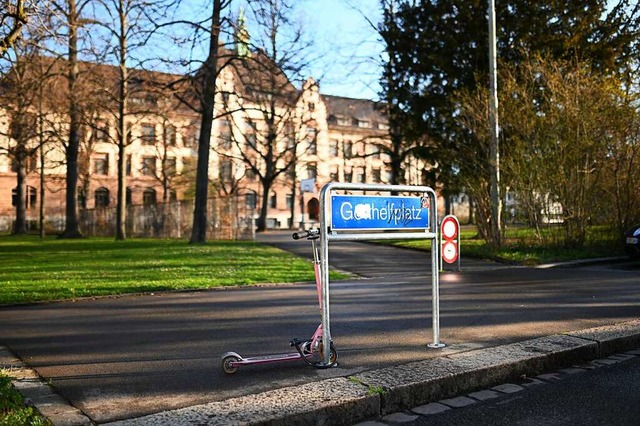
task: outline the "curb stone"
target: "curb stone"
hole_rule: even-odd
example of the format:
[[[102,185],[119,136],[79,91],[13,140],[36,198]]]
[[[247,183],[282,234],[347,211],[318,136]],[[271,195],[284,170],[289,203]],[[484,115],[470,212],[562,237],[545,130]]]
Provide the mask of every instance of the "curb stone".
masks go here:
[[[195,424],[204,425],[301,425],[312,424],[321,425],[352,424],[366,418],[377,417],[380,411],[380,399],[378,395],[369,393],[368,389],[345,378],[334,378],[299,386],[280,389],[226,400],[147,416],[140,418],[107,423],[111,426],[132,426],[191,425]]]
[[[568,333],[566,334],[579,338],[593,341],[598,343],[600,357],[607,357],[614,354],[640,348],[640,320],[636,320],[625,323],[599,327]]]
[[[203,425],[300,425],[305,424],[330,425],[353,424],[367,420],[376,420],[384,416],[462,394],[493,386],[524,376],[533,377],[558,368],[583,364],[621,352],[640,348],[640,320],[615,325],[598,327],[560,335],[553,335],[495,347],[448,355],[417,362],[360,373],[349,378],[335,378],[236,398],[109,423],[108,426]],[[50,418],[56,425],[91,424],[88,418],[86,423],[72,423],[73,416],[81,413],[76,409],[67,420]],[[5,362],[6,354],[18,361],[12,354],[0,347],[0,366]],[[34,399],[34,404],[43,414],[48,415]]]
[[[559,366],[584,362],[598,357],[598,343],[570,336],[556,335],[506,345],[467,352],[363,373],[355,377],[366,385],[382,387],[386,392],[382,394],[381,415],[396,412],[401,410],[495,385],[525,375],[536,375]]]
[[[37,375],[35,371],[29,368],[6,347],[0,345],[0,369],[6,370],[5,373],[12,378],[12,382],[14,386],[23,396],[26,403],[35,407],[41,414],[49,419],[54,425],[77,426],[93,425],[92,421],[80,411],[59,395],[55,391],[50,385],[45,382]]]

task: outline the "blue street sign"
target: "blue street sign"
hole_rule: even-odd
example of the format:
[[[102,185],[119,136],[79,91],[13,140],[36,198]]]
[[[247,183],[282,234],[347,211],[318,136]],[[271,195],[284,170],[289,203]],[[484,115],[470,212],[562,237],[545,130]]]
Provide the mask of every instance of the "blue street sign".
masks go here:
[[[424,197],[393,196],[331,195],[331,230],[387,230],[410,229],[427,229],[429,225],[429,219],[430,201],[426,193]]]

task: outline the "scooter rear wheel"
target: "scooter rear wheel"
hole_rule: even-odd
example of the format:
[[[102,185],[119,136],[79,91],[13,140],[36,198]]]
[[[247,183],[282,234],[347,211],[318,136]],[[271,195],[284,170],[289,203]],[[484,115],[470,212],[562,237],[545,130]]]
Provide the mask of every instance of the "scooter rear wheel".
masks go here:
[[[236,362],[240,360],[238,357],[233,355],[229,355],[222,359],[221,366],[223,370],[226,374],[232,374],[236,372],[238,368],[237,366],[231,366],[231,362]]]

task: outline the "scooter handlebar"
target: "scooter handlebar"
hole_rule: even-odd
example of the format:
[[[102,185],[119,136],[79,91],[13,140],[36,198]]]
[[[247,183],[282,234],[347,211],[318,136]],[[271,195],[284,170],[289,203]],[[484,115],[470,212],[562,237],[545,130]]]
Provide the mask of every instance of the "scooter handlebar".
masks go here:
[[[297,240],[307,238],[307,239],[316,238],[319,236],[319,229],[311,229],[307,230],[298,232],[292,234],[292,239]]]

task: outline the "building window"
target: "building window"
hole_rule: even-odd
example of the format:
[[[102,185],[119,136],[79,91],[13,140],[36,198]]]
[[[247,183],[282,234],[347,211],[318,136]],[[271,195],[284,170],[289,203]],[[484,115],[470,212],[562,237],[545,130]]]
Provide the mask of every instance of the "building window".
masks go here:
[[[176,134],[176,130],[175,126],[169,124],[164,127],[164,142],[166,146],[176,146],[177,141]]]
[[[308,109],[310,112],[314,112],[315,110],[315,103],[311,102],[309,102],[308,105]]]
[[[144,189],[142,201],[143,206],[154,206],[157,202],[157,194],[155,190],[151,188]]]
[[[81,209],[86,209],[87,205],[87,199],[85,191],[79,188],[78,191],[77,197],[78,205]]]
[[[133,140],[132,133],[132,127],[131,123],[126,123],[126,142],[127,144],[131,144]]]
[[[245,174],[246,178],[250,181],[255,181],[256,179],[256,174],[254,170],[250,167],[246,167],[245,170]]]
[[[156,139],[155,128],[154,124],[143,123],[141,126],[141,135],[142,143],[146,145],[155,145]]]
[[[366,183],[366,173],[364,168],[361,168],[358,174],[358,182],[361,183]]]
[[[256,135],[253,133],[246,133],[245,136],[246,143],[248,148],[255,149],[256,149]]]
[[[293,208],[293,194],[290,193],[286,195],[286,205],[287,209],[289,209]]]
[[[337,124],[340,126],[349,126],[351,125],[350,121],[347,117],[341,116],[337,116],[336,119]]]
[[[290,136],[285,136],[287,150],[292,150],[296,147],[295,138],[289,137]]]
[[[232,180],[232,165],[231,161],[227,160],[223,160],[220,162],[219,177],[220,180],[228,182]]]
[[[127,187],[126,189],[125,198],[126,205],[128,206],[132,204],[132,193],[131,188]]]
[[[357,123],[358,127],[363,128],[370,128],[371,126],[369,121],[363,120],[358,120]]]
[[[131,176],[132,172],[132,155],[130,154],[129,153],[126,157],[125,168],[125,172],[127,176]]]
[[[269,204],[270,208],[274,209],[277,208],[277,194],[274,192],[272,192],[272,193],[269,200]]]
[[[381,170],[380,168],[376,168],[372,170],[372,177],[373,183],[381,183]]]
[[[353,154],[353,145],[351,141],[345,141],[344,144],[344,157],[348,159],[352,158]]]
[[[245,123],[245,139],[247,147],[255,149],[256,147],[256,134],[257,128],[256,124],[251,120],[247,120]]]
[[[109,155],[105,153],[94,154],[93,163],[93,169],[95,174],[100,175],[108,175],[109,169]]]
[[[284,125],[283,132],[283,138],[286,142],[287,149],[291,149],[295,146],[296,132],[294,127],[292,123],[287,121]]]
[[[331,157],[338,157],[339,151],[338,145],[339,146],[338,140],[330,140],[329,151],[330,158]]]
[[[359,156],[364,156],[366,153],[366,146],[365,142],[361,142],[357,144],[357,152]]]
[[[36,207],[37,199],[37,193],[36,188],[31,186],[26,186],[25,203],[25,209],[32,209]],[[17,197],[17,187],[12,190],[12,206],[16,207],[18,198]]]
[[[317,176],[317,166],[315,163],[311,163],[306,166],[307,173],[307,177],[310,179],[316,178]]]
[[[386,173],[386,178],[387,182],[392,182],[393,180],[393,174],[390,169],[387,169],[385,175]],[[424,180],[424,175],[423,178]]]
[[[34,155],[25,158],[25,165],[27,173],[35,172],[37,169],[37,157]],[[11,160],[11,172],[16,173],[19,171],[19,164],[14,157]]]
[[[317,143],[315,139],[309,141],[309,145],[307,151],[308,154],[311,155],[316,155],[317,153]]]
[[[339,179],[339,168],[336,166],[332,168],[330,175],[330,180],[334,182],[337,182]]]
[[[194,148],[198,146],[199,130],[197,127],[193,126],[188,128],[183,129],[182,136],[183,143],[184,147],[190,148]]]
[[[247,193],[245,197],[246,207],[250,209],[255,209],[257,204],[257,196],[255,192],[252,191]]]
[[[108,207],[110,203],[109,189],[102,187],[95,191],[94,198],[95,204],[95,208],[101,208]]]
[[[142,160],[142,167],[141,171],[142,175],[147,176],[156,176],[156,158],[154,157],[143,157]]]
[[[109,134],[109,128],[108,123],[104,120],[99,120],[96,124],[94,131],[95,137],[95,139],[99,142],[105,142],[108,140]]]
[[[227,150],[231,148],[232,140],[231,124],[228,120],[224,119],[219,121],[219,144],[221,148]]]
[[[151,206],[155,205],[157,201],[156,196],[156,191],[152,188],[147,188],[143,193],[143,206]]]
[[[172,176],[176,175],[177,169],[176,170],[177,164],[176,158],[167,158],[165,161],[165,167],[164,171],[166,176]]]
[[[306,131],[307,135],[307,139],[310,141],[315,140],[317,137],[317,131],[315,128],[311,127],[307,127]]]
[[[345,182],[349,183],[352,182],[353,172],[351,171],[345,171]]]
[[[295,164],[290,164],[286,170],[285,173],[287,178],[294,180],[296,177],[296,171]]]

